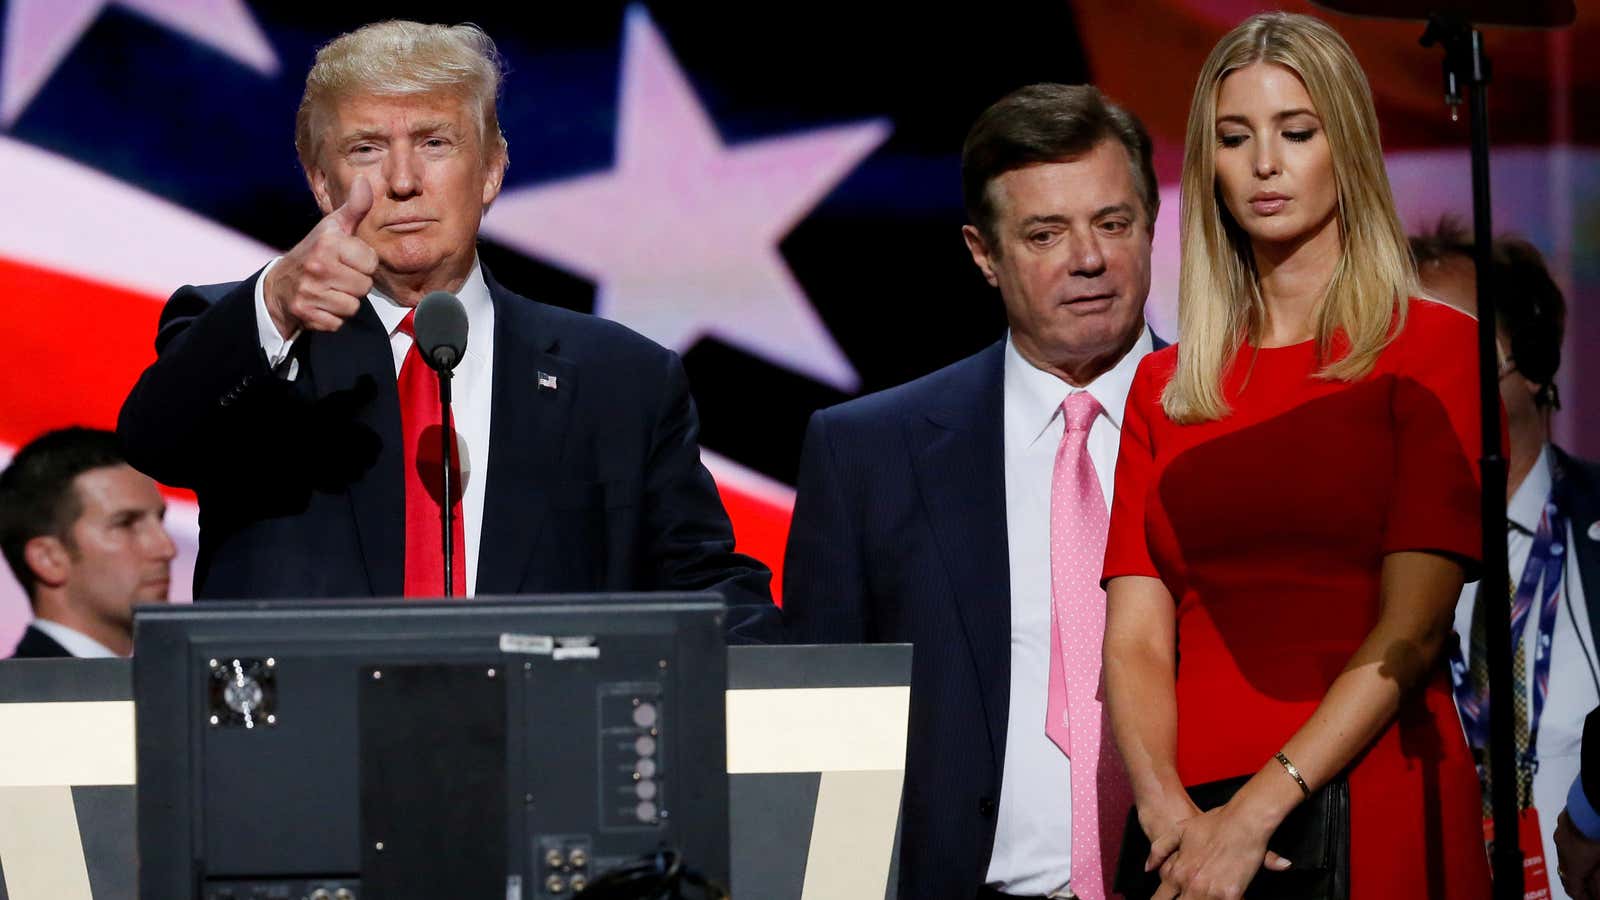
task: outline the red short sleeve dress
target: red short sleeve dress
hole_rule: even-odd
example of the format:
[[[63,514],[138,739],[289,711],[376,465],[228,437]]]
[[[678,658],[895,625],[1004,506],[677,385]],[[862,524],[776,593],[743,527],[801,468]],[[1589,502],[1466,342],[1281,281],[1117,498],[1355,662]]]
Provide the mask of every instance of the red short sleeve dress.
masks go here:
[[[1231,412],[1219,421],[1179,426],[1164,415],[1159,398],[1175,369],[1177,346],[1146,356],[1134,379],[1125,414],[1104,575],[1159,576],[1176,600],[1177,767],[1185,785],[1254,773],[1302,726],[1378,619],[1380,569],[1386,553],[1415,549],[1451,555],[1474,565],[1480,553],[1477,465],[1478,415],[1474,319],[1440,303],[1412,299],[1405,323],[1368,377],[1354,383],[1319,380],[1316,342],[1278,348],[1242,348],[1224,381]],[[1491,896],[1477,777],[1452,700],[1446,663],[1442,658],[1426,682],[1403,700],[1399,716],[1347,769],[1352,805],[1352,897],[1475,900]]]

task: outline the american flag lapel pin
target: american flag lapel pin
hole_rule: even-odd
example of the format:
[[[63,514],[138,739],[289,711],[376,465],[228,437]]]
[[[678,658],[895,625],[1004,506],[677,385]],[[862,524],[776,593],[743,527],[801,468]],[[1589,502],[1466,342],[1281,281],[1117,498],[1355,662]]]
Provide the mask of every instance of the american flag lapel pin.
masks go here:
[[[558,380],[556,376],[539,370],[537,373],[537,386],[539,390],[557,391],[558,386]]]

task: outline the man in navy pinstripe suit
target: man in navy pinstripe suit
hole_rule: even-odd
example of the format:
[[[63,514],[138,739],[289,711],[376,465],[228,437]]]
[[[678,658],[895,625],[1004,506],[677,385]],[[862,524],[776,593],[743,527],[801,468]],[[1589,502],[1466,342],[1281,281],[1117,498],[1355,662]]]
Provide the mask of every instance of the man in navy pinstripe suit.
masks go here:
[[[1010,328],[1005,340],[922,379],[816,413],[807,431],[786,566],[784,638],[793,643],[908,642],[915,644],[909,740],[901,838],[900,896],[917,900],[1103,896],[1098,879],[1073,879],[1074,857],[1100,844],[1071,836],[1071,762],[1044,733],[1052,594],[1049,546],[1052,467],[1065,430],[1060,408],[1067,395],[1086,390],[1102,410],[1083,439],[1108,502],[1125,398],[1139,359],[1153,346],[1143,315],[1150,274],[1150,243],[1158,200],[1148,136],[1136,119],[1088,86],[1034,85],[1002,99],[979,117],[963,148],[964,195],[970,222],[963,232],[974,262],[1001,294]]]

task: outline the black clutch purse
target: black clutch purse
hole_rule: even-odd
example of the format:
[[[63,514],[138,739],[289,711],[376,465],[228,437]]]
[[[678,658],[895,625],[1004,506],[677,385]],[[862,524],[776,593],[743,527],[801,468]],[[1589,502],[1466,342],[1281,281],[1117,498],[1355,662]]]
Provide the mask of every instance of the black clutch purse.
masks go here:
[[[1287,816],[1268,842],[1268,849],[1293,862],[1291,868],[1282,872],[1261,869],[1245,891],[1244,900],[1349,900],[1350,822],[1349,789],[1347,781],[1340,779],[1325,785]],[[1122,843],[1114,883],[1115,890],[1130,900],[1148,900],[1160,886],[1159,870],[1142,871],[1151,845],[1138,822],[1136,810],[1130,812]],[[1189,787],[1190,798],[1202,811],[1210,810],[1226,803],[1248,779],[1249,775]]]

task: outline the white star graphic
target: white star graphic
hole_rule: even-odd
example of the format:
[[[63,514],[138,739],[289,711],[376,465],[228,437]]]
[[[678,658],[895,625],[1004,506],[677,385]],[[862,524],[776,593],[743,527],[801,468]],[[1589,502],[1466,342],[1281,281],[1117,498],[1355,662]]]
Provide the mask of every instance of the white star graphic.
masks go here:
[[[117,4],[207,45],[266,76],[276,74],[280,61],[242,0],[13,0],[7,5],[3,57],[0,61],[0,127],[10,127],[42,88],[50,76],[106,7]]]
[[[504,193],[486,218],[483,231],[498,241],[597,281],[596,313],[620,322],[681,353],[707,333],[785,367],[851,392],[859,386],[859,377],[806,298],[780,254],[777,243],[861,161],[889,136],[889,122],[877,120],[726,146],[645,10],[636,6],[627,11],[615,170]]]

